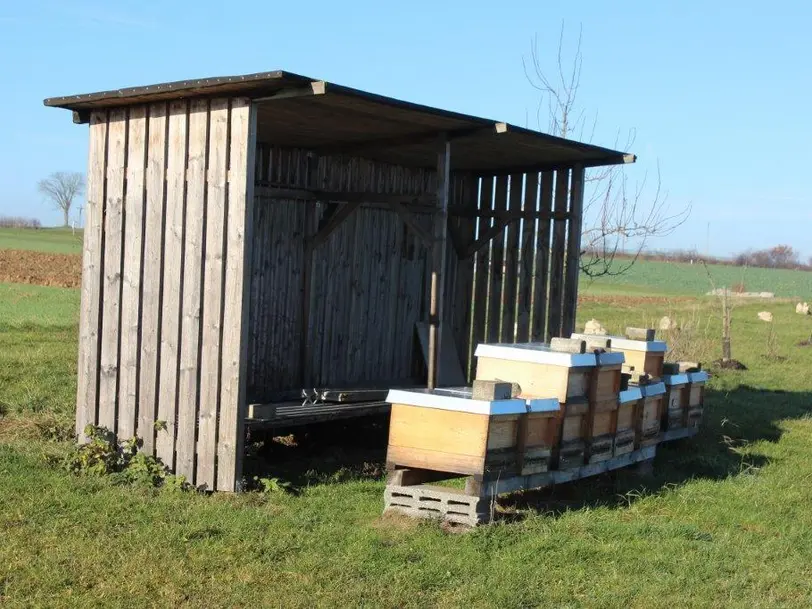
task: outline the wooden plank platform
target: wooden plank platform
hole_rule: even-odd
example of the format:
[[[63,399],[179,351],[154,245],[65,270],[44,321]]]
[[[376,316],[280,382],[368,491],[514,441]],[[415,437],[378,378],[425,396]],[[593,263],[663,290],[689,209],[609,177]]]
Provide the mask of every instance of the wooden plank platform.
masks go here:
[[[334,403],[302,404],[301,401],[272,404],[254,404],[248,406],[245,424],[255,429],[290,427],[307,425],[321,422],[348,419],[389,413],[391,408],[390,404],[382,401],[354,403],[350,402]]]
[[[686,438],[693,437],[698,433],[699,429],[695,427],[685,427],[683,428],[679,428],[666,431],[661,433],[661,442],[673,441]]]
[[[486,497],[522,490],[536,489],[598,475],[613,470],[629,466],[639,462],[653,459],[656,453],[656,446],[649,446],[641,449],[599,462],[565,470],[550,471],[531,475],[486,481],[482,482],[479,491],[479,496]]]

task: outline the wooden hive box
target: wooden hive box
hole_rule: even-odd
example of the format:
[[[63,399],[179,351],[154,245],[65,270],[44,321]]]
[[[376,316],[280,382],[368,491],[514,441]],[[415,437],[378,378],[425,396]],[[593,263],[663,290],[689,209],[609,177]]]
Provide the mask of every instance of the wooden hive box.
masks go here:
[[[635,340],[617,336],[602,337],[610,340],[611,344],[609,350],[614,353],[621,352],[625,355],[625,366],[630,369],[647,374],[654,381],[659,380],[663,373],[663,367],[667,344],[663,341],[651,340],[653,341]],[[590,335],[575,333],[572,337],[586,340]]]
[[[550,439],[550,420],[554,421],[558,411],[557,400],[535,400],[530,405],[524,399],[484,400],[471,399],[471,388],[439,389],[391,390],[386,400],[392,404],[387,459],[387,468],[416,468],[456,474],[482,476],[513,475],[546,471],[552,451]]]
[[[527,413],[520,422],[517,450],[519,454],[519,463],[517,469],[521,475],[527,475],[546,472],[551,468],[553,453],[557,443],[559,422],[559,402],[555,398],[527,399]]]
[[[704,412],[704,399],[705,385],[709,378],[708,372],[702,371],[688,373],[689,384],[686,391],[687,397],[687,419],[684,424],[689,427],[698,427],[701,423]]]
[[[476,378],[482,380],[498,380],[514,382],[520,386],[520,398],[556,398],[560,404],[560,428],[554,457],[559,469],[567,469],[584,465],[588,427],[590,378],[597,364],[595,353],[571,353],[555,351],[544,343],[525,343],[521,344],[479,344],[475,352],[477,359]]]
[[[665,410],[665,397],[666,389],[663,382],[639,386],[642,395],[642,399],[638,417],[638,422],[636,430],[636,445],[641,448],[659,443],[661,436],[661,423]]]
[[[615,439],[614,443],[613,454],[617,456],[631,452],[636,449],[637,432],[636,427],[641,411],[643,395],[639,387],[633,387],[619,392]]]
[[[665,401],[666,405],[662,420],[662,426],[664,430],[671,430],[685,427],[687,422],[689,379],[687,373],[664,375],[663,380],[666,388]]]
[[[624,359],[624,354],[620,353],[596,352],[596,366],[590,376],[588,392],[589,412],[587,416],[586,449],[586,463],[593,463],[609,459],[613,456],[614,443],[617,428],[618,406],[618,399],[621,381],[621,369]]]

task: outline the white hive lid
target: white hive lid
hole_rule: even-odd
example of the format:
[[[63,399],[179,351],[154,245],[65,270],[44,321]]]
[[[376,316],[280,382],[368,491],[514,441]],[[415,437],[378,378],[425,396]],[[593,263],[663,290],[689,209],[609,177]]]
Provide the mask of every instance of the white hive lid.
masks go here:
[[[386,401],[393,404],[398,404],[477,414],[490,415],[517,414],[527,412],[527,406],[524,399],[489,400],[475,400],[471,398],[472,392],[471,388],[461,387],[462,388],[422,389],[390,389]]]
[[[696,372],[692,372],[687,374],[690,383],[703,383],[709,381],[709,374],[705,371],[700,371]]]
[[[637,351],[657,353],[666,353],[668,344],[663,341],[650,341],[634,340],[619,336],[608,336],[600,335],[599,338],[605,338],[611,340],[610,350],[622,350]],[[597,335],[592,335],[580,333],[573,333],[570,337],[584,340],[595,337]]]
[[[594,367],[597,363],[596,356],[592,353],[576,354],[551,350],[548,344],[541,343],[498,344],[479,344],[476,349],[475,356],[513,361],[517,361],[566,367]]]
[[[558,399],[554,398],[534,398],[527,400],[527,407],[529,412],[558,412],[560,405]]]
[[[666,389],[664,382],[659,382],[653,384],[640,386],[643,397],[655,396],[665,394]]]
[[[689,375],[685,373],[680,374],[670,375],[662,375],[662,381],[668,386],[687,384],[689,381]]]
[[[621,352],[605,352],[596,354],[597,362],[597,366],[606,366],[623,364],[625,361],[625,355]]]
[[[643,395],[642,390],[638,387],[630,387],[630,388],[619,393],[619,400],[621,404],[642,399]]]

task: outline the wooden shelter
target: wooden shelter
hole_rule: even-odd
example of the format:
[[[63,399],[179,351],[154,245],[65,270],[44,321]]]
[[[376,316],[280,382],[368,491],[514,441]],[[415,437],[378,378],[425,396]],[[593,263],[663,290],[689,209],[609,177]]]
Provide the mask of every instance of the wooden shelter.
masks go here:
[[[555,137],[503,123],[413,104],[281,71],[249,75],[178,82],[44,100],[46,105],[70,109],[76,122],[90,125],[78,371],[77,432],[90,423],[105,426],[123,437],[139,435],[146,449],[197,486],[221,490],[239,489],[245,423],[249,404],[283,404],[294,418],[302,395],[324,395],[332,388],[380,388],[471,379],[474,346],[481,341],[539,341],[571,333],[575,316],[585,168],[634,162],[633,155]]]

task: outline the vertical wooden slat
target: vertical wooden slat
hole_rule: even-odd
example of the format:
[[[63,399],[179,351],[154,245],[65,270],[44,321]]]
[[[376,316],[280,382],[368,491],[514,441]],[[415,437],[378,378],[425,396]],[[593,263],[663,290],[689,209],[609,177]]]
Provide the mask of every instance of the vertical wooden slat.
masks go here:
[[[180,363],[178,384],[177,431],[176,450],[177,454],[175,472],[195,481],[195,442],[199,396],[198,382],[200,361],[201,315],[201,294],[204,221],[206,214],[206,167],[208,124],[208,100],[193,100],[190,105],[188,128],[188,147],[186,173],[186,188],[183,281],[183,289],[181,307],[181,330]]]
[[[217,428],[220,397],[220,361],[222,328],[221,323],[222,309],[225,225],[226,219],[225,212],[229,119],[229,99],[215,99],[211,101],[208,152],[208,173],[206,217],[203,306],[202,321],[202,344],[200,368],[200,397],[197,468],[195,484],[211,490],[215,488],[215,471]]]
[[[124,224],[124,202],[127,124],[127,111],[118,109],[110,112],[108,126],[106,202],[105,206],[104,269],[104,279],[102,289],[102,331],[100,343],[99,425],[113,431],[117,429],[116,422],[119,356],[122,245]]]
[[[81,439],[86,425],[97,423],[96,416],[98,371],[98,346],[100,319],[100,293],[103,251],[104,189],[106,170],[107,112],[91,112],[89,132],[89,148],[83,250],[78,370],[76,433]]]
[[[531,307],[531,340],[535,342],[541,341],[548,337],[546,331],[547,326],[548,284],[549,275],[550,253],[551,219],[547,217],[541,217],[536,223],[532,294]],[[539,198],[538,209],[542,216],[552,212],[553,189],[554,175],[552,171],[541,173],[541,193]]]
[[[564,288],[563,303],[562,332],[564,336],[569,336],[574,330],[577,302],[580,267],[580,258],[584,178],[584,167],[576,164],[572,171],[567,248],[566,273]]]
[[[156,455],[174,470],[175,439],[177,432],[177,421],[176,417],[178,381],[180,329],[183,268],[183,246],[185,175],[187,144],[187,101],[172,101],[169,108],[168,151],[166,170],[166,214],[164,234],[163,297],[161,319],[159,395],[158,400],[158,418],[166,428],[158,432],[156,440]]]
[[[504,253],[504,232],[502,231],[491,240],[488,280],[489,287],[488,328],[486,335],[489,342],[496,342],[500,340],[503,315],[502,285]],[[493,206],[493,210],[507,210],[507,176],[496,176],[495,191]]]
[[[143,440],[145,453],[152,455],[155,451],[155,423],[157,415],[157,397],[159,374],[159,350],[162,292],[163,231],[165,204],[165,182],[167,107],[163,102],[149,106],[149,131],[147,157],[144,245],[141,323],[141,345],[140,354],[138,436]]]
[[[428,389],[434,389],[439,379],[440,363],[442,359],[441,351],[442,337],[444,330],[443,313],[446,261],[446,249],[448,214],[451,143],[445,136],[441,141],[441,148],[437,156],[437,208],[433,220],[434,225],[431,262],[431,289],[429,313]]]
[[[121,306],[121,341],[118,424],[117,435],[121,440],[135,436],[138,405],[138,370],[141,357],[139,341],[140,335],[141,279],[143,248],[142,238],[144,225],[145,173],[147,122],[147,106],[135,106],[130,109],[128,131],[127,174],[127,188],[125,202],[125,227]]]
[[[515,342],[527,342],[531,340],[532,288],[533,269],[535,252],[537,221],[525,219],[523,223],[519,253],[516,297],[517,313]],[[539,175],[536,171],[525,175],[525,189],[522,209],[527,212],[537,210],[538,204],[538,187]]]
[[[510,222],[506,228],[506,242],[504,258],[504,272],[502,280],[503,318],[500,327],[500,342],[516,342],[516,325],[518,302],[516,298],[516,289],[518,281],[518,273],[517,262],[521,261],[518,254],[520,222],[516,220]],[[517,212],[521,210],[523,191],[523,174],[511,174],[510,179],[510,188],[508,204],[508,210]]]
[[[470,364],[469,358],[471,334],[471,325],[473,318],[473,307],[472,303],[475,257],[471,256],[460,260],[455,253],[454,259],[457,263],[457,281],[451,311],[454,319],[455,335],[459,355],[462,361],[462,368],[467,380]],[[456,198],[456,204],[462,209],[474,212],[477,208],[478,197],[477,188],[477,179],[471,174],[466,174],[458,177],[459,191]],[[476,221],[474,217],[458,219],[456,227],[462,244],[466,244],[475,240]]]
[[[473,313],[471,337],[469,347],[468,359],[469,363],[468,374],[469,381],[474,377],[474,363],[475,359],[473,355],[477,345],[485,341],[488,335],[487,330],[489,280],[489,247],[483,247],[474,254],[475,260],[473,291]],[[489,176],[483,176],[480,181],[478,204],[478,210],[491,210],[494,180]],[[476,222],[476,237],[479,238],[488,227],[492,224],[493,220],[477,217]]]
[[[548,325],[546,331],[546,339],[561,336],[562,324],[562,297],[563,291],[566,230],[567,226],[566,220],[556,220],[554,222],[551,258]],[[556,173],[555,198],[555,212],[564,214],[567,210],[568,182],[569,169],[558,169]]]
[[[230,158],[228,179],[226,268],[224,302],[224,332],[222,348],[222,379],[217,471],[217,490],[238,490],[242,471],[244,420],[247,318],[248,314],[247,277],[251,264],[248,244],[252,241],[254,194],[253,158],[256,141],[256,110],[247,99],[236,99],[231,103]]]

